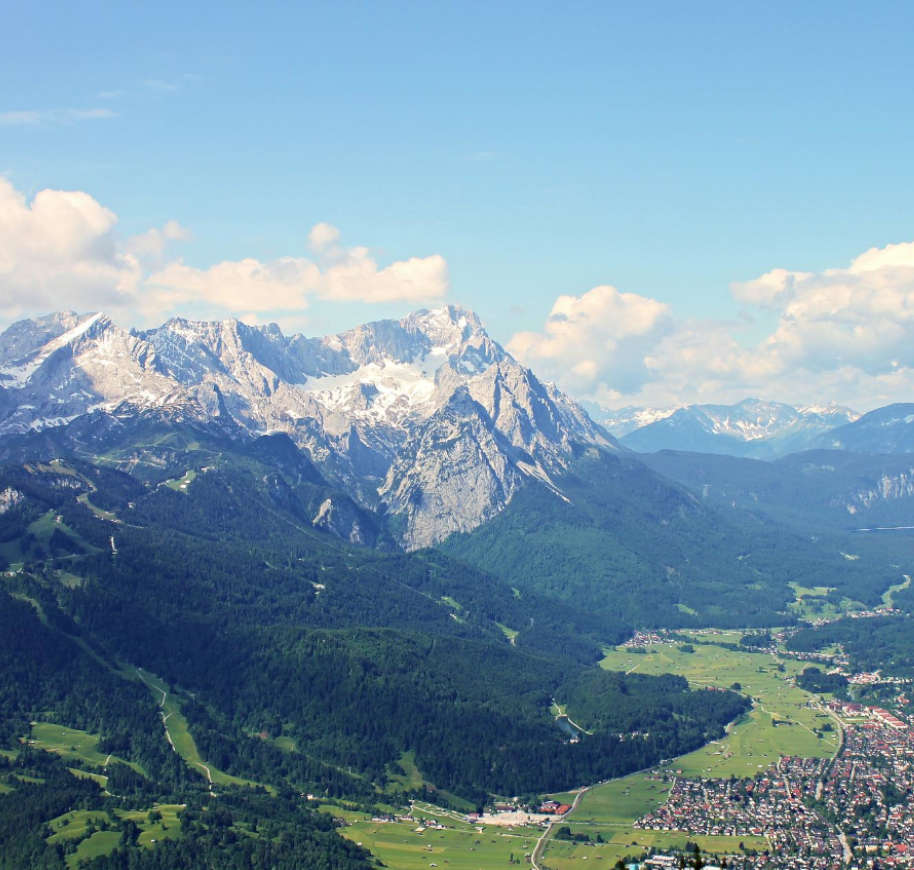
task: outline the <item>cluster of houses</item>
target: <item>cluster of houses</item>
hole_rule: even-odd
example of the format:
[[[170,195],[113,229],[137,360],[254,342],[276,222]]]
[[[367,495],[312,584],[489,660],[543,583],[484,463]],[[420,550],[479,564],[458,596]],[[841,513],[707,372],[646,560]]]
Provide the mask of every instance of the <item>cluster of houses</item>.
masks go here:
[[[802,857],[810,862],[806,866],[810,868],[824,868],[832,866],[828,861],[832,856],[843,854],[838,832],[804,802],[798,788],[776,766],[757,777],[752,779],[674,779],[667,802],[637,822],[635,827],[658,831],[686,831],[692,834],[740,837],[763,837],[768,841],[770,853]],[[789,863],[769,865],[789,867],[801,865]],[[750,863],[745,866],[769,866],[762,863]]]
[[[723,835],[766,838],[768,847],[753,854],[749,849],[728,857],[729,868],[800,868],[818,870],[849,867],[914,868],[914,728],[898,716],[882,708],[835,701],[829,706],[843,718],[843,745],[836,759],[785,757],[752,779],[673,779],[667,802],[635,823],[639,829],[663,831],[682,831],[698,835]]]
[[[854,844],[861,855],[877,855],[881,867],[914,867],[914,807],[910,798],[914,792],[914,731],[897,717],[880,708],[867,708],[868,719],[846,725],[842,751],[817,784],[806,783],[806,794],[821,801],[826,813]]]
[[[643,649],[651,646],[664,644],[669,645],[673,645],[676,641],[669,632],[662,630],[656,631],[636,631],[633,637],[622,644],[622,648],[633,649]]]

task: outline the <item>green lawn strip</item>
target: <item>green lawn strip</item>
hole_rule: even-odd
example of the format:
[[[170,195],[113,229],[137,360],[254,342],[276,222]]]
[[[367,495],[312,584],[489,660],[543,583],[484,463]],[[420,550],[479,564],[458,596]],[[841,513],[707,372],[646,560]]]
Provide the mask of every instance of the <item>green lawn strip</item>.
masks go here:
[[[415,791],[421,789],[425,781],[416,764],[414,751],[410,750],[402,753],[399,759],[388,767],[388,781],[384,791],[388,793],[400,791]]]
[[[94,767],[103,768],[107,761],[116,761],[127,765],[141,775],[145,775],[141,766],[134,762],[129,762],[117,756],[104,754],[97,749],[100,736],[54,723],[44,722],[33,722],[29,740],[35,748],[56,753],[66,760],[80,761]]]
[[[103,775],[82,770],[74,767],[67,768],[70,773],[79,778],[90,779],[94,781],[104,789],[107,787],[108,777]]]
[[[906,589],[911,585],[912,579],[911,575],[905,574],[903,582],[892,586],[883,594],[882,598],[884,606],[888,608],[894,607],[894,594]]]
[[[274,794],[275,787],[228,774],[202,759],[181,710],[181,701],[164,681],[148,671],[137,668],[135,672],[153,693],[162,711],[165,729],[172,745],[177,753],[194,769],[215,785],[231,785],[256,787],[261,785]]]
[[[89,509],[97,518],[108,521],[117,522],[121,522],[120,518],[113,512],[98,507],[91,502],[90,497],[88,493],[84,493],[78,497],[77,501]]]

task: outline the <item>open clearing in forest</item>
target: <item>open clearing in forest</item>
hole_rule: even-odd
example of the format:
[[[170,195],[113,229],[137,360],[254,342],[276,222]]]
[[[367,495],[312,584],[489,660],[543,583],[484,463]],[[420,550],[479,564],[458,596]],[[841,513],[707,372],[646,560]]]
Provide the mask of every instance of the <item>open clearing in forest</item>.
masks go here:
[[[153,693],[159,706],[165,730],[174,749],[196,772],[200,773],[213,785],[232,785],[257,787],[259,783],[225,773],[202,759],[181,710],[180,700],[164,681],[144,669],[136,668],[136,674]],[[273,787],[265,786],[271,792]]]
[[[144,773],[139,765],[113,755],[108,755],[99,751],[97,747],[100,737],[87,732],[48,722],[36,722],[32,724],[29,740],[34,747],[60,755],[63,759],[81,762],[93,767],[103,768],[107,761],[115,761],[127,765],[140,774]]]
[[[116,828],[122,820],[132,820],[141,830],[137,843],[150,848],[161,840],[179,838],[181,833],[178,815],[184,805],[170,804],[155,804],[147,810],[115,810],[113,816],[107,812],[96,810],[78,810],[69,812],[52,820],[48,826],[52,832],[46,841],[52,844],[63,841],[76,840],[80,841],[75,852],[67,856],[68,868],[76,868],[81,860],[109,854],[120,844],[121,830],[96,830],[87,837],[90,828]],[[150,820],[149,815],[153,809],[161,818]]]
[[[165,485],[174,490],[180,492],[186,492],[190,484],[196,479],[197,473],[194,469],[190,469],[180,478],[165,481]]]

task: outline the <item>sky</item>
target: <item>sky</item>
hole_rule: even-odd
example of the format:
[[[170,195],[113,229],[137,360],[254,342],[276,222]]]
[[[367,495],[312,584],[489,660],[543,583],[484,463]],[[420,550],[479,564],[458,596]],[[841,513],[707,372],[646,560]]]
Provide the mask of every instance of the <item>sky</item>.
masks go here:
[[[609,408],[737,401],[749,396],[804,405],[837,402],[862,410],[914,398],[914,18],[911,3],[392,3],[71,3],[7,4],[0,64],[0,325],[57,309],[104,310],[124,326],[152,326],[174,315],[279,323],[285,331],[318,335],[448,302],[472,308],[513,355],[578,398]]]

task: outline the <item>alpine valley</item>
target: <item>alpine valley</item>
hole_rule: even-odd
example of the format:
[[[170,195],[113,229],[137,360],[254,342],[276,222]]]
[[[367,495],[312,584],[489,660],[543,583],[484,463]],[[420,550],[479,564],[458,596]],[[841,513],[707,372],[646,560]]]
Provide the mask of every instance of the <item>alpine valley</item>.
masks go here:
[[[284,335],[278,327],[174,319],[147,331],[124,330],[103,314],[58,313],[12,325],[0,341],[0,867],[92,868],[227,867],[369,868],[390,842],[339,836],[339,820],[393,818],[410,804],[462,815],[501,800],[538,807],[541,797],[640,771],[722,739],[732,723],[757,715],[756,699],[740,685],[605,665],[618,643],[660,632],[688,655],[704,629],[750,630],[757,647],[771,626],[795,630],[809,620],[809,590],[821,590],[819,608],[886,614],[886,591],[896,589],[890,610],[902,620],[914,607],[904,576],[914,570],[907,536],[873,538],[859,528],[906,524],[914,497],[914,406],[894,406],[859,417],[846,409],[739,406],[771,443],[762,451],[712,449],[708,440],[749,431],[720,409],[686,409],[629,431],[621,443],[572,399],[522,365],[491,338],[473,312],[448,306],[322,338]],[[505,843],[536,866],[539,831],[529,849]],[[507,852],[478,866],[508,864]]]

